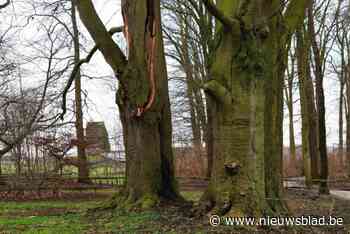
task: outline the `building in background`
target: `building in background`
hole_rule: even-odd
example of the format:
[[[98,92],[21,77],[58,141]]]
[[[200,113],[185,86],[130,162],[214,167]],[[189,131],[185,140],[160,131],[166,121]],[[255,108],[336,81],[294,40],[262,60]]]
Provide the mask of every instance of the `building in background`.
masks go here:
[[[93,155],[104,154],[110,152],[111,150],[108,133],[106,128],[104,122],[88,122],[85,131],[86,151],[87,155]]]

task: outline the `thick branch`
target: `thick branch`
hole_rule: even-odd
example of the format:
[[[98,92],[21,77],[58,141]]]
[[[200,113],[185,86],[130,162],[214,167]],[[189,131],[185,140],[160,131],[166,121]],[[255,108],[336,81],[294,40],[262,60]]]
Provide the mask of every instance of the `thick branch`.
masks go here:
[[[111,66],[115,73],[121,73],[125,68],[127,64],[127,60],[125,56],[121,50],[111,37],[97,13],[91,0],[78,0],[77,3],[78,10],[82,21],[101,52],[109,65]]]
[[[7,0],[5,3],[1,4],[0,5],[0,9],[7,7],[10,3],[10,0]]]
[[[211,80],[207,82],[206,82],[203,87],[205,91],[209,93],[214,96],[217,100],[226,105],[228,105],[232,103],[232,97],[229,91],[223,86],[218,82],[215,80]]]
[[[76,77],[76,76],[80,69],[81,65],[82,65],[85,63],[89,63],[91,59],[95,53],[99,48],[99,46],[100,45],[96,44],[89,53],[86,58],[82,59],[76,64],[75,65],[73,69],[69,79],[65,88],[63,91],[62,104],[61,109],[62,107],[62,112],[60,116],[60,117],[63,121],[64,116],[66,113],[66,101],[67,95]],[[116,33],[122,32],[123,28],[123,26],[119,27],[117,27],[111,28],[108,32],[110,36],[111,36]]]
[[[297,28],[303,21],[305,17],[306,10],[310,0],[291,0],[291,1],[288,6],[284,15],[284,20],[286,23],[287,28],[289,32],[289,33],[293,33]]]
[[[212,0],[202,0],[202,1],[209,12],[226,27],[236,31],[237,32],[239,32],[239,25],[240,25],[239,21],[231,17],[224,14],[225,13],[221,11]]]

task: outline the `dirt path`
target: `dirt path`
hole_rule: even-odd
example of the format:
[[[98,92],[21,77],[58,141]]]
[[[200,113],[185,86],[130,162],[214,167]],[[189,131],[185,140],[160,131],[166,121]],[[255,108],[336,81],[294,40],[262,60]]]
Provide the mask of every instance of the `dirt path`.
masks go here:
[[[180,187],[182,191],[199,191],[197,190],[204,191],[208,184],[208,181],[203,179],[195,178],[179,178],[180,186]],[[294,188],[301,189],[306,188],[305,185],[305,181],[304,177],[291,177],[293,178],[288,178],[284,180],[284,184],[283,182],[285,188]],[[330,190],[330,194],[333,196],[341,199],[350,200],[350,191],[343,190],[335,188],[334,188]],[[316,186],[315,186],[311,189],[317,194],[318,187]]]
[[[305,181],[304,177],[292,177],[294,178],[289,178],[284,181],[284,187],[287,188],[305,188]],[[338,189],[331,189],[330,192],[331,195],[338,198],[348,200],[350,200],[350,191]],[[314,188],[317,189],[317,186]]]
[[[350,191],[338,190],[330,190],[330,194],[333,196],[341,199],[350,200]]]

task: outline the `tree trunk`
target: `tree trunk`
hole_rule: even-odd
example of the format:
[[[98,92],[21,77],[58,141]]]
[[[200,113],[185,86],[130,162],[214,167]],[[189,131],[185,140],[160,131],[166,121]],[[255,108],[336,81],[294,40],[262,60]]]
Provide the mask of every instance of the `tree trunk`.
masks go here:
[[[311,169],[311,176],[315,183],[315,180],[319,179],[319,164],[320,166],[319,159],[319,153],[318,149],[319,145],[318,140],[318,130],[317,128],[318,124],[317,119],[318,121],[315,105],[314,88],[313,81],[311,76],[310,65],[308,61],[306,64],[306,94],[307,112],[306,116],[308,120],[308,124],[309,128],[308,132],[309,144],[309,148],[311,164],[310,163]]]
[[[310,65],[310,55],[309,51],[310,49],[310,45],[308,37],[304,29],[302,29],[297,31],[297,42],[298,64],[298,70],[300,86],[301,98],[302,110],[302,118],[304,122],[303,125],[304,131],[303,136],[307,137],[307,139],[303,140],[303,148],[308,150],[305,151],[304,163],[304,167],[307,184],[310,185],[310,183],[314,182],[319,179],[319,172],[318,167],[319,163],[317,133],[317,114],[315,108],[315,103],[313,83],[311,76]],[[311,176],[309,179],[309,172],[310,171]]]
[[[325,114],[325,101],[323,85],[323,80],[324,76],[322,66],[323,66],[321,54],[320,50],[317,44],[316,37],[314,21],[313,8],[313,4],[309,4],[311,5],[308,10],[308,26],[310,38],[312,49],[314,55],[315,63],[316,90],[316,99],[318,114],[318,136],[319,142],[320,164],[320,183],[319,192],[322,194],[328,194],[329,192],[327,183],[328,177],[328,165],[327,148],[326,137]]]
[[[346,76],[345,80],[346,90],[346,113],[346,159],[345,159],[347,167],[347,174],[349,178],[350,176],[350,76],[349,71],[350,73],[349,66],[349,62],[346,66],[346,70],[345,72]]]
[[[291,70],[290,72],[287,66],[287,84],[285,87],[285,94],[287,106],[289,114],[289,144],[290,160],[292,163],[291,165],[295,166],[297,160],[296,156],[296,152],[294,128],[294,112],[293,89],[294,83],[293,85],[295,73],[294,65],[295,63],[295,57],[294,55],[291,59]]]
[[[16,175],[21,175],[22,173],[22,148],[21,144],[19,145],[17,145],[13,150],[14,153],[16,158]]]
[[[296,36],[297,34],[297,60],[298,72],[299,84],[300,102],[301,108],[302,130],[302,144],[303,166],[303,173],[305,177],[305,182],[307,187],[311,187],[312,183],[311,168],[311,160],[309,148],[310,144],[309,131],[310,131],[308,118],[307,91],[307,83],[306,79],[307,75],[307,69],[306,69],[308,58],[307,60],[308,55],[307,50],[305,50],[303,35],[301,31],[302,30],[298,30]]]
[[[81,0],[77,2],[81,18],[106,60],[113,69],[120,82],[116,100],[120,110],[120,116],[123,128],[126,157],[126,184],[124,192],[115,198],[116,205],[120,206],[139,205],[145,208],[155,206],[161,199],[179,199],[174,173],[172,146],[172,136],[171,119],[166,67],[161,29],[160,1],[146,0],[148,1],[126,0],[121,1],[124,21],[124,33],[128,47],[128,60],[111,38],[97,14],[90,0]]]
[[[118,101],[124,133],[127,162],[126,186],[128,202],[140,202],[143,207],[153,206],[161,198],[174,199],[178,197],[175,181],[172,148],[172,136],[170,106],[168,90],[167,76],[160,22],[160,1],[145,1],[141,3],[135,0],[129,1],[122,1],[122,6],[128,44],[129,60],[126,70],[123,74],[118,92]],[[150,103],[149,109],[140,114],[140,107],[146,109]],[[152,87],[152,78],[156,86]],[[154,97],[151,96],[154,90]]]
[[[76,122],[75,122],[77,141],[77,149],[79,165],[78,168],[78,181],[82,183],[89,182],[89,170],[87,162],[87,158],[85,148],[85,141],[83,121],[82,101],[81,94],[81,75],[80,71],[78,71],[75,78],[75,112]],[[73,31],[74,39],[73,37],[74,51],[74,62],[75,64],[79,63],[80,59],[80,52],[79,33],[77,24],[75,0],[72,0],[71,18],[73,27]]]
[[[187,90],[186,90],[190,111],[191,125],[193,138],[192,142],[195,150],[201,150],[201,144],[202,136],[199,116],[200,114],[198,110],[198,104],[199,106],[196,90],[193,86],[194,84],[194,78],[193,65],[191,61],[189,50],[188,34],[189,34],[188,30],[188,26],[186,22],[182,22],[181,26],[181,51],[182,55],[181,58],[182,66],[186,75],[186,80]],[[182,17],[182,21],[184,21]]]
[[[207,122],[205,138],[206,145],[207,163],[207,173],[206,177],[209,178],[211,177],[213,164],[214,156],[213,139],[214,141],[213,130],[213,121],[214,117],[213,116],[214,114],[211,108],[212,105],[211,102],[210,96],[206,94],[206,101],[207,105],[206,106],[207,118]]]
[[[206,208],[219,215],[227,213],[235,217],[242,216],[258,216],[262,211],[258,193],[256,190],[255,177],[256,156],[255,145],[256,121],[255,111],[256,105],[255,87],[257,79],[254,71],[243,70],[241,61],[235,57],[240,48],[248,49],[250,43],[255,43],[254,38],[251,38],[248,33],[241,36],[246,36],[246,41],[241,41],[239,37],[228,30],[221,26],[219,29],[221,40],[215,54],[213,62],[210,71],[210,80],[205,85],[205,89],[210,100],[213,120],[213,153],[214,157],[210,181],[207,189],[202,198],[203,204],[209,204]],[[220,3],[218,7],[224,7]],[[247,58],[252,60],[255,58]]]
[[[343,165],[343,157],[344,151],[343,147],[344,143],[343,134],[344,125],[343,116],[344,115],[343,110],[343,101],[344,83],[342,79],[340,82],[340,86],[339,103],[339,119],[338,117],[339,125],[339,134],[338,153],[338,159],[340,163],[340,165]]]
[[[211,100],[213,115],[213,141],[214,155],[213,168],[209,186],[202,198],[202,204],[208,204],[208,208],[219,215],[227,213],[231,216],[258,216],[270,209],[278,214],[286,209],[282,200],[282,134],[283,108],[283,78],[285,66],[286,45],[290,42],[279,26],[284,21],[278,16],[269,19],[269,23],[258,29],[253,26],[264,18],[262,14],[268,15],[280,7],[279,1],[264,5],[259,1],[250,2],[242,8],[234,2],[229,0],[218,2],[216,6],[211,2],[206,0],[204,3],[220,22],[216,31],[217,46],[210,71],[210,80],[203,85]],[[295,28],[294,24],[299,22],[298,18],[305,8],[305,1],[292,1],[285,20],[289,29]],[[240,9],[244,11],[238,23],[226,18],[227,15],[240,15]],[[289,13],[293,12],[293,16]]]
[[[297,43],[298,65],[298,73],[299,79],[301,104],[302,120],[302,134],[303,138],[302,142],[304,162],[304,174],[306,178],[306,184],[309,185],[319,179],[319,149],[318,131],[317,129],[318,125],[317,120],[318,120],[315,106],[314,87],[311,75],[310,66],[310,37],[304,28],[302,23],[297,31]]]
[[[341,167],[342,166],[344,165],[343,157],[344,155],[344,136],[343,132],[344,128],[344,118],[343,120],[344,112],[344,92],[346,80],[346,71],[345,66],[346,68],[345,57],[345,36],[342,36],[342,37],[340,41],[341,52],[340,50],[341,56],[341,72],[339,78],[340,87],[339,98],[339,118],[338,116],[339,124],[339,137],[338,152],[338,156]]]
[[[296,155],[296,150],[294,132],[294,120],[293,115],[294,117],[293,98],[293,92],[291,88],[289,88],[289,93],[288,91],[289,99],[288,107],[289,115],[289,137],[291,161],[295,164],[297,160]],[[290,82],[289,85],[292,85]]]
[[[285,203],[281,198],[283,197],[283,112],[283,82],[288,59],[288,52],[290,41],[289,37],[283,34],[280,26],[282,21],[281,17],[277,17],[273,20],[271,20],[269,25],[270,31],[270,35],[266,41],[265,50],[266,66],[267,67],[266,71],[267,76],[265,82],[265,127],[264,125],[265,136],[264,160],[265,166],[265,194],[269,207],[273,212],[278,213],[285,212],[287,209]]]

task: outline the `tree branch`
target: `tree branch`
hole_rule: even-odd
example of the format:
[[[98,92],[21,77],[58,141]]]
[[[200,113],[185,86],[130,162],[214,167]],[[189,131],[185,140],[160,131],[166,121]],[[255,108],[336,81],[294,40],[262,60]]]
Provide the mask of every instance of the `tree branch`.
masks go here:
[[[221,11],[212,0],[202,0],[203,3],[209,12],[226,27],[229,28],[236,30],[239,30],[239,25],[240,25],[239,21],[231,17],[224,14],[225,13]]]
[[[232,102],[232,96],[230,93],[225,87],[215,80],[210,80],[203,85],[203,87],[205,91],[210,93],[211,94],[219,101],[223,104],[226,105],[230,105]]]
[[[6,3],[0,4],[0,9],[2,9],[6,7],[10,4],[10,0],[8,0],[5,2]]]
[[[88,54],[86,58],[82,59],[77,63],[76,63],[68,80],[67,84],[64,89],[63,91],[62,104],[61,109],[62,107],[62,112],[60,116],[61,119],[63,120],[67,110],[66,107],[66,100],[68,92],[72,85],[81,66],[85,63],[89,63],[95,53],[99,48],[99,45],[95,45],[92,49]],[[111,36],[116,33],[122,32],[123,28],[123,26],[119,26],[121,27],[115,27],[111,28],[108,32],[110,36]]]
[[[89,32],[91,36],[95,42],[98,46],[106,61],[112,68],[116,74],[122,73],[125,68],[127,64],[127,60],[125,56],[121,50],[118,46],[113,40],[97,13],[91,0],[77,0],[77,6],[81,20]]]
[[[291,0],[291,1],[288,5],[286,11],[284,15],[284,20],[286,23],[287,28],[289,32],[289,33],[293,33],[296,29],[303,21],[305,17],[307,7],[308,7],[310,1],[313,1],[311,0]]]

